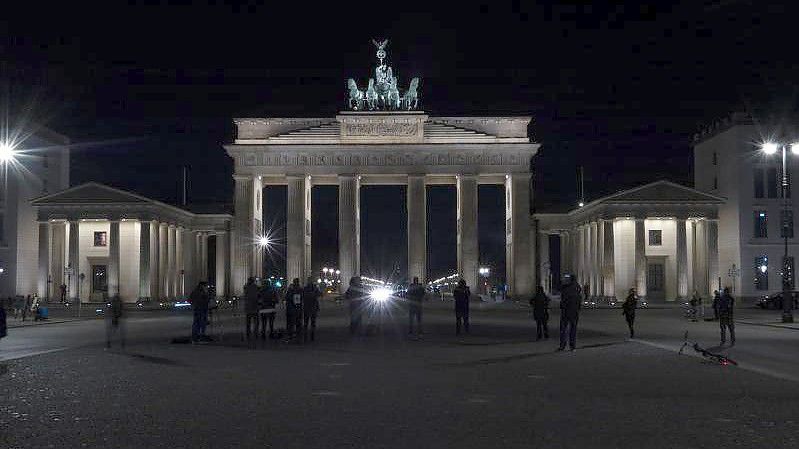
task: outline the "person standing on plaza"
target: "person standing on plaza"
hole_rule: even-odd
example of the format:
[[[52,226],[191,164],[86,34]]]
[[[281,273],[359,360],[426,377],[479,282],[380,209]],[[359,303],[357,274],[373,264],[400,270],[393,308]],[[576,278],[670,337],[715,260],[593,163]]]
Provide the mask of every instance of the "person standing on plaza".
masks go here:
[[[350,333],[353,334],[358,331],[361,326],[363,310],[364,291],[360,277],[355,276],[350,279],[350,284],[345,294],[345,298],[349,301],[350,319]]]
[[[118,295],[112,298],[110,305],[108,320],[107,319],[106,347],[111,348],[113,335],[118,334],[120,341],[121,348],[125,349],[125,337],[123,323],[123,303]]]
[[[579,289],[572,276],[567,276],[565,282],[565,287],[562,289],[560,307],[561,311],[560,326],[560,344],[558,350],[563,351],[566,346],[568,335],[568,341],[571,351],[575,350],[576,346],[576,339],[577,327],[581,305],[581,301]]]
[[[7,321],[6,308],[6,304],[4,300],[0,299],[0,340],[7,335]]]
[[[319,289],[311,277],[308,277],[306,285],[303,289],[302,296],[303,326],[303,341],[307,341],[308,337],[309,325],[310,327],[310,340],[314,342],[315,338],[316,321],[320,307],[319,299],[321,295],[321,293]]]
[[[270,339],[274,334],[274,324],[276,312],[276,307],[278,295],[271,281],[269,280],[265,280],[259,294],[260,294],[260,298],[261,308],[259,312],[261,324],[261,337],[263,341],[266,337],[267,324],[268,324]]]
[[[289,338],[293,338],[294,336],[298,335],[301,330],[302,310],[302,297],[303,289],[298,278],[294,278],[291,285],[288,288],[286,292],[284,301],[286,310],[286,330]]]
[[[14,319],[21,319],[22,314],[22,310],[24,307],[24,297],[19,295],[14,297],[13,304],[13,315]]]
[[[456,327],[456,335],[460,335],[462,323],[466,333],[468,334],[470,325],[469,320],[469,310],[470,290],[464,279],[460,279],[456,287],[453,291],[453,296],[455,303]]]
[[[622,313],[626,320],[629,330],[630,338],[634,338],[634,324],[638,300],[635,288],[631,288],[625,300],[622,304]]]
[[[66,284],[62,284],[59,286],[60,296],[60,302],[65,304],[66,300],[67,292],[67,288]]]
[[[698,307],[699,301],[698,294],[695,290],[694,294],[689,301],[691,320],[692,321],[697,321],[698,311]]]
[[[425,294],[425,288],[419,281],[419,277],[414,277],[412,282],[408,288],[407,292],[409,317],[409,335],[413,335],[414,320],[416,322],[417,326],[417,335],[422,335],[422,319],[423,301]]]
[[[714,295],[713,299],[712,306],[714,313],[714,320],[719,320],[719,308],[720,294],[718,290],[714,290]]]
[[[245,331],[246,339],[250,341],[251,337],[257,338],[258,332],[258,321],[259,301],[258,288],[254,277],[249,277],[243,289],[245,304]]]
[[[722,345],[726,343],[726,330],[729,329],[730,337],[730,345],[734,346],[736,341],[735,336],[734,315],[733,317],[734,300],[729,291],[729,287],[725,287],[718,301],[718,314],[720,326],[721,340]]]
[[[190,299],[193,311],[192,340],[193,343],[201,342],[205,337],[209,304],[209,293],[207,283],[201,280],[190,295]]]
[[[25,299],[24,304],[22,311],[22,321],[26,321],[28,312],[31,310],[33,302],[31,295],[27,295]]]
[[[536,323],[536,328],[537,340],[541,340],[542,336],[547,339],[549,338],[548,331],[549,307],[550,300],[544,291],[543,286],[538,286],[535,296],[529,301],[533,311],[533,317]]]

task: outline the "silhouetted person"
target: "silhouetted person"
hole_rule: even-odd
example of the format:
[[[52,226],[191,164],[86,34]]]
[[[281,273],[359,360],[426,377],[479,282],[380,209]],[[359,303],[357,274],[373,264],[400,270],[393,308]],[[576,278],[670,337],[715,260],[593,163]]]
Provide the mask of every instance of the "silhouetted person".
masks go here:
[[[630,338],[634,338],[634,324],[636,311],[638,300],[635,289],[631,288],[625,300],[622,304],[623,314],[627,323],[629,330]]]
[[[733,318],[734,300],[730,294],[729,288],[725,287],[718,301],[718,313],[720,326],[721,340],[722,346],[726,341],[726,330],[729,329],[731,346],[735,346],[735,328]]]
[[[258,288],[254,277],[249,277],[243,289],[245,310],[245,332],[246,338],[257,337],[258,333],[258,321],[259,301]]]
[[[7,336],[7,323],[6,304],[7,304],[4,300],[0,300],[0,339],[1,339]]]
[[[302,296],[303,324],[303,340],[307,340],[310,328],[310,340],[314,342],[315,336],[316,322],[320,306],[319,300],[321,293],[311,277],[308,277],[306,285],[303,289]]]
[[[123,310],[123,304],[119,296],[114,296],[111,300],[108,316],[107,324],[106,343],[106,348],[111,348],[113,335],[118,334],[120,340],[120,344],[123,349],[125,348],[125,336],[123,324],[123,319],[124,315]]]
[[[266,338],[266,330],[268,325],[270,338],[274,333],[274,324],[276,313],[276,307],[278,300],[278,293],[275,289],[271,281],[268,280],[264,282],[259,294],[260,295],[261,309],[259,310],[261,325],[261,336],[262,340]]]
[[[22,321],[26,321],[28,312],[31,310],[32,304],[32,299],[31,295],[27,295],[25,299],[24,304],[22,311]]]
[[[464,279],[460,279],[456,287],[453,291],[453,296],[455,303],[456,327],[456,335],[460,333],[462,324],[466,333],[469,333],[469,309],[470,291]]]
[[[565,287],[562,289],[560,307],[561,311],[560,326],[560,341],[559,350],[564,350],[567,342],[567,335],[569,345],[571,350],[576,349],[576,339],[577,327],[581,305],[581,298],[577,284],[570,275],[567,279]]]
[[[413,334],[414,321],[416,321],[417,327],[417,334],[422,334],[422,321],[423,301],[425,294],[425,288],[419,281],[419,277],[414,277],[412,282],[408,288],[407,292],[409,317],[409,334]]]
[[[548,330],[549,308],[550,299],[545,293],[542,286],[538,286],[535,296],[529,301],[533,311],[533,317],[536,323],[536,330],[537,340],[541,340],[542,336],[547,339],[549,338]]]
[[[192,338],[192,342],[200,342],[205,336],[207,323],[207,319],[210,298],[207,283],[203,281],[201,281],[190,294],[190,300],[192,305],[193,313]]]
[[[301,329],[302,311],[302,297],[303,289],[298,278],[294,278],[291,285],[288,288],[285,295],[286,322],[288,337],[291,338],[299,333]]]
[[[712,307],[714,311],[714,320],[719,320],[719,308],[720,294],[718,290],[714,290],[714,295],[712,305]]]
[[[361,326],[362,320],[364,296],[365,294],[360,277],[355,276],[350,279],[350,284],[345,294],[345,298],[349,300],[350,320],[350,333],[354,333],[358,331]]]
[[[67,288],[66,284],[62,284],[59,286],[60,296],[60,300],[61,304],[66,302]]]

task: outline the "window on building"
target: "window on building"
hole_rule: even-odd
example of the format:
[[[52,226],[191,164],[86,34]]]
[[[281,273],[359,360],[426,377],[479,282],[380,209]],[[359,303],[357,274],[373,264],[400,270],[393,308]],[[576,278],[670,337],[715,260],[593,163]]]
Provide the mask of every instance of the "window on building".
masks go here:
[[[763,168],[754,168],[754,185],[753,183],[754,190],[754,198],[762,198],[765,196],[764,187],[764,172]]]
[[[714,151],[712,155],[712,162],[714,166],[717,165],[718,165],[718,161],[717,152]]]
[[[649,245],[652,246],[661,246],[662,244],[662,230],[649,230]]]
[[[786,279],[789,286],[790,290],[794,290],[795,286],[794,275],[794,257],[790,256],[784,261],[783,266],[787,274]]]
[[[95,232],[94,233],[94,246],[97,247],[104,247],[108,245],[107,234],[107,232],[103,231],[97,231]]]
[[[760,211],[754,211],[754,238],[767,238],[768,235],[767,230],[767,215],[766,211],[758,210]]]
[[[755,275],[754,280],[756,290],[768,290],[768,259],[766,255],[762,255],[755,258],[755,264],[754,269]]]
[[[794,238],[794,233],[793,214],[793,210],[782,210],[781,213],[781,237],[783,238],[787,236],[789,238]]]
[[[781,180],[776,167],[769,167],[766,172],[766,179],[768,198],[777,198],[780,196],[778,193],[781,187]]]

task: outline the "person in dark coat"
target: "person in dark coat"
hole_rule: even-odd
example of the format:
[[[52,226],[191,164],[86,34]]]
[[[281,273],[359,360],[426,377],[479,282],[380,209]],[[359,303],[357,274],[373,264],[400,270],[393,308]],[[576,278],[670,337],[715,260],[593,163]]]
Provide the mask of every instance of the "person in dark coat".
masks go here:
[[[712,306],[714,313],[714,320],[719,320],[719,308],[720,294],[718,290],[714,290],[714,295],[713,299]]]
[[[729,329],[730,337],[730,345],[734,346],[736,341],[735,336],[735,330],[733,316],[734,300],[729,291],[729,287],[725,287],[718,301],[718,313],[720,326],[721,340],[722,345],[726,343],[726,330]]]
[[[363,310],[363,304],[365,292],[362,285],[360,277],[355,276],[350,279],[350,284],[345,294],[345,298],[349,301],[350,319],[350,333],[353,334],[358,331],[361,326]]]
[[[638,300],[635,289],[631,288],[625,300],[622,304],[622,313],[624,316],[628,325],[630,336],[630,338],[634,338],[634,324],[636,311]]]
[[[258,321],[259,301],[258,288],[254,277],[249,277],[243,289],[245,306],[245,334],[248,341],[251,337],[257,337],[259,324]]]
[[[122,349],[125,349],[125,337],[123,323],[123,303],[118,295],[112,298],[111,302],[106,330],[107,330],[106,337],[106,347],[111,349],[112,337],[116,332],[119,336]]]
[[[207,318],[210,298],[207,283],[203,281],[201,281],[190,294],[190,299],[193,311],[192,342],[200,342],[205,335],[207,323]]]
[[[7,319],[6,308],[5,310],[6,305],[3,300],[0,300],[0,338],[7,337]]]
[[[416,321],[417,327],[417,334],[422,335],[422,317],[423,301],[425,294],[425,288],[419,281],[419,277],[414,277],[412,282],[408,288],[407,292],[409,319],[409,328],[408,333],[412,335],[413,333],[414,321]]]
[[[453,291],[453,297],[455,301],[456,329],[456,335],[460,334],[462,324],[467,335],[469,332],[469,309],[470,291],[464,279],[460,279],[456,287]]]
[[[302,299],[303,289],[298,278],[294,278],[291,285],[287,289],[284,300],[286,309],[286,329],[289,339],[299,334],[301,330],[302,310]]]
[[[538,286],[536,294],[530,301],[533,312],[533,317],[536,323],[536,328],[537,340],[539,340],[543,337],[549,339],[548,330],[549,308],[550,298],[546,295],[542,286]]]
[[[576,349],[576,337],[579,314],[582,302],[577,284],[571,276],[568,276],[565,281],[565,285],[561,293],[561,298],[560,307],[561,311],[560,328],[560,341],[559,350],[564,350],[567,342],[567,335],[569,345],[571,350]]]
[[[277,293],[271,281],[265,280],[259,294],[261,308],[259,312],[260,317],[261,337],[263,341],[266,337],[266,330],[268,325],[270,336],[274,335],[274,324],[276,313],[276,308],[278,297]]]
[[[311,277],[308,277],[306,285],[303,289],[302,296],[303,324],[303,341],[308,339],[309,324],[310,326],[310,340],[314,342],[315,336],[316,322],[320,306],[319,300],[321,293]]]
[[[26,300],[25,298],[24,306],[22,310],[22,321],[26,321],[28,312],[30,311],[32,306],[33,302],[31,295],[27,295]]]

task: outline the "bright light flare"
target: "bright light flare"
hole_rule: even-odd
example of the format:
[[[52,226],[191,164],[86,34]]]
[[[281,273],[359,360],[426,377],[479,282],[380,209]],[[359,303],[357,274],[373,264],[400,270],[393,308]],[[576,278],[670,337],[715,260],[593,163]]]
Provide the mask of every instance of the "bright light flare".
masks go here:
[[[797,143],[792,143],[790,146],[792,154],[797,155],[799,155],[799,142]]]
[[[771,142],[767,142],[763,144],[762,143],[761,149],[764,153],[768,155],[772,155],[776,153],[779,149],[779,145],[777,143]]]
[[[370,295],[372,299],[381,303],[387,302],[390,298],[392,293],[390,289],[383,287],[379,287],[371,291]]]
[[[270,238],[266,236],[262,236],[258,238],[257,243],[260,247],[269,247],[272,243]]]
[[[0,144],[0,162],[5,163],[11,162],[15,159],[16,153],[14,147],[10,144],[4,142]]]

